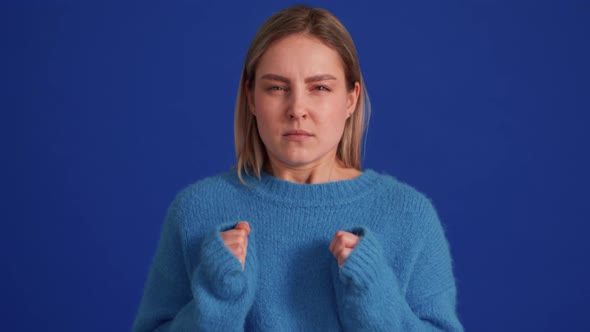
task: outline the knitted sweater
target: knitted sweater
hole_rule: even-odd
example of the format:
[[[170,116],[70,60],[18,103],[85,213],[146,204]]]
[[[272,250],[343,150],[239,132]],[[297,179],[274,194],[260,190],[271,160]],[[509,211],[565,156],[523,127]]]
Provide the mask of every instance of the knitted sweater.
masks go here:
[[[428,199],[417,191],[389,176],[367,170],[355,179],[327,183],[303,185],[282,180],[263,172],[260,180],[254,177],[246,177],[249,187],[240,182],[235,171],[201,180],[182,190],[169,207],[133,331],[443,331],[463,331],[456,313],[456,290],[449,247],[436,212]],[[232,228],[241,220],[249,221],[252,230],[249,236],[245,268],[224,245],[219,233]],[[360,241],[340,268],[329,250],[329,245],[337,230],[346,230],[360,236]]]

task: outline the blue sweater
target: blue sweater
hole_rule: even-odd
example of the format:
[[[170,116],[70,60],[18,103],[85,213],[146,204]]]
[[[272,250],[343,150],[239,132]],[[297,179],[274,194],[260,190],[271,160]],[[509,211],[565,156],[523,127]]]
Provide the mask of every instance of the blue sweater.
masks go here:
[[[133,331],[429,331],[463,331],[456,313],[456,290],[449,247],[436,213],[428,198],[390,176],[367,170],[355,179],[328,183],[303,185],[285,181],[263,173],[261,179],[246,177],[249,187],[240,182],[235,171],[202,180],[187,187],[178,194],[168,210],[158,247],[148,277]],[[241,220],[249,221],[251,227],[245,269],[224,245],[219,233],[232,228]],[[337,230],[351,231],[362,238],[341,268],[329,250],[329,245]]]

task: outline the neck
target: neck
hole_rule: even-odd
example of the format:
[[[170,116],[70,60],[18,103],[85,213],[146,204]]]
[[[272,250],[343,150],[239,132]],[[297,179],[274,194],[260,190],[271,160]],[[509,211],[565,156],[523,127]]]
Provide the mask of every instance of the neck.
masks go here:
[[[346,167],[343,163],[336,158],[333,158],[328,161],[312,164],[297,166],[288,165],[276,160],[271,160],[264,168],[266,172],[280,179],[296,183],[305,184],[316,184],[351,179],[361,174],[358,170]]]

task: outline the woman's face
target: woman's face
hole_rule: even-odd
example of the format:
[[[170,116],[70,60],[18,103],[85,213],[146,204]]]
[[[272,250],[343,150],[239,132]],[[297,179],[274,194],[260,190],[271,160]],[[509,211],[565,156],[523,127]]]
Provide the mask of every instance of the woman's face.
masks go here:
[[[271,163],[289,167],[314,166],[327,162],[333,162],[336,157],[337,147],[342,136],[346,120],[354,112],[360,89],[358,82],[352,91],[348,91],[343,66],[338,53],[317,39],[301,34],[296,34],[281,39],[268,48],[261,58],[257,67],[253,91],[248,92],[250,108],[256,119],[260,136],[267,150]]]

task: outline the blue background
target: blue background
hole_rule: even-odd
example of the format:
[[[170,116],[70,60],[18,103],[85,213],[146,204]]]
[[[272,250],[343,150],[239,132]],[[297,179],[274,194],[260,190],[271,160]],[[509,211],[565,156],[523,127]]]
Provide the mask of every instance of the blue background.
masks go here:
[[[1,255],[2,331],[126,331],[131,328],[167,207],[179,190],[198,179],[228,170],[235,163],[232,122],[239,75],[246,50],[257,29],[269,15],[295,2],[231,2],[203,3],[194,1],[124,2],[38,1],[0,4],[3,39],[1,140],[3,146]],[[391,174],[428,195],[436,205],[450,241],[459,292],[458,312],[468,331],[584,331],[590,326],[590,267],[586,256],[590,253],[589,152],[589,4],[584,1],[479,1],[338,2],[317,1],[310,4],[327,8],[344,22],[356,43],[373,108],[363,167]]]

